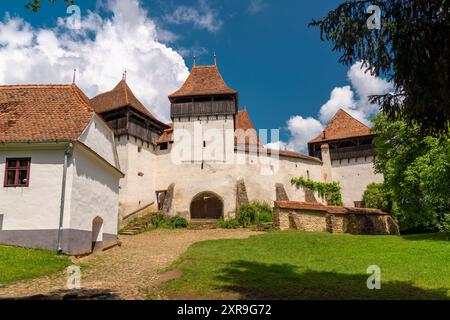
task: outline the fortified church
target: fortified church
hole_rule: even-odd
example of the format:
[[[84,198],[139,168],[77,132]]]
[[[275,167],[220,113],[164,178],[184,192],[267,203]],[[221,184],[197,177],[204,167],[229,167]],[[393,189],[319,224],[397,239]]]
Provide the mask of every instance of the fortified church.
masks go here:
[[[338,111],[323,132],[308,143],[308,155],[290,151],[268,149],[255,128],[247,111],[239,109],[239,94],[225,83],[216,65],[193,67],[188,78],[179,90],[169,95],[171,123],[162,123],[151,111],[151,106],[144,106],[134,94],[124,78],[112,90],[89,99],[76,85],[28,85],[0,86],[0,171],[4,176],[4,183],[0,190],[0,243],[55,249],[71,254],[89,252],[98,243],[106,244],[115,241],[119,222],[143,210],[162,210],[171,216],[179,215],[187,219],[228,219],[234,217],[238,206],[249,201],[265,201],[269,203],[279,200],[322,202],[315,194],[291,185],[291,179],[300,176],[316,181],[328,182],[337,181],[341,184],[343,201],[346,206],[359,207],[363,192],[369,183],[383,181],[383,177],[374,172],[373,162],[375,151],[372,141],[374,135],[369,128],[342,110]]]

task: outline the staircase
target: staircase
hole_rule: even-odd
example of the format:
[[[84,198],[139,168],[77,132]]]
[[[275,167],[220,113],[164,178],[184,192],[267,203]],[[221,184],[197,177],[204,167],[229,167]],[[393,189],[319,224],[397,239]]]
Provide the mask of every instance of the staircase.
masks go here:
[[[190,229],[195,230],[202,230],[217,229],[217,220],[213,219],[192,219],[190,222]]]
[[[154,213],[150,213],[135,219],[131,221],[124,227],[120,230],[119,234],[124,235],[136,235],[141,233],[147,230],[151,227],[152,223],[152,218],[154,215]]]

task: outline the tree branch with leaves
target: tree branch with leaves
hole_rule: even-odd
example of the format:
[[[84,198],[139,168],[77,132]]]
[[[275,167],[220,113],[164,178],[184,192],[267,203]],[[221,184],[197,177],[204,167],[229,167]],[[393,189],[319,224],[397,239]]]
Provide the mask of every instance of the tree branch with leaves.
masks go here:
[[[320,28],[322,41],[332,41],[334,51],[342,53],[339,59],[340,63],[349,65],[362,60],[365,70],[377,76],[386,76],[394,85],[396,92],[368,97],[370,102],[378,104],[391,121],[403,119],[412,124],[417,124],[424,135],[447,136],[450,119],[450,0],[378,0],[362,1],[348,0],[319,20],[314,20],[308,25]],[[369,4],[378,6],[381,11],[381,29],[371,29],[367,27],[367,21],[372,15],[366,11]]]
[[[26,8],[34,12],[36,12],[40,10],[41,9],[43,0],[34,0],[25,4],[25,8]],[[63,0],[66,5],[69,6],[74,4],[75,2],[75,0]],[[48,0],[50,3],[54,5],[57,1],[58,0]]]

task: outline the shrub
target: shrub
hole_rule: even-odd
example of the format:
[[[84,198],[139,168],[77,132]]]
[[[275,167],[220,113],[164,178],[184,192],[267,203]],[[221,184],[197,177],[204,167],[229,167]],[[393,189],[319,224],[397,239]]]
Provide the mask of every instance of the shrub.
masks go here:
[[[156,228],[162,228],[166,226],[166,216],[164,213],[160,212],[151,217],[151,225]]]
[[[237,216],[237,219],[240,225],[244,227],[248,227],[256,222],[257,212],[256,208],[253,206],[249,204],[250,205],[243,205],[239,208]]]
[[[237,216],[237,220],[241,226],[246,227],[257,224],[269,222],[273,221],[273,213],[272,209],[270,205],[264,202],[256,202],[256,201],[246,205],[243,205],[239,208]]]
[[[363,195],[363,201],[366,207],[371,208],[375,208],[380,209],[384,211],[391,212],[392,210],[392,195],[387,189],[384,183],[370,183],[367,187]]]
[[[228,229],[236,229],[240,227],[241,226],[238,220],[236,219],[234,219],[224,220],[222,217],[218,222],[217,224],[219,228]]]
[[[259,203],[261,202],[253,202],[252,204],[255,208],[257,212],[256,220],[256,224],[272,222],[273,220],[273,210],[271,206],[267,203],[265,202]]]
[[[438,226],[438,230],[441,232],[450,232],[450,213],[445,213],[447,214],[444,214],[442,219],[439,222]]]
[[[163,228],[172,229],[187,228],[189,225],[188,221],[178,215],[171,218],[169,218],[163,213],[161,212],[154,215],[151,220],[151,225],[155,228]]]
[[[186,228],[189,226],[189,222],[185,219],[178,215],[168,220],[167,225],[171,228],[175,229]]]

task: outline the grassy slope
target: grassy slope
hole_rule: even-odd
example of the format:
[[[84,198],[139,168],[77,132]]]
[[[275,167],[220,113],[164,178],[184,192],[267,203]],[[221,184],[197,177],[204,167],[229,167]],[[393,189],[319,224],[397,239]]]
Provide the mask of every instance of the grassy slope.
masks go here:
[[[15,281],[46,275],[63,269],[70,264],[69,258],[62,256],[58,256],[53,252],[45,250],[18,248],[16,247],[0,246],[0,284],[7,284]]]
[[[181,269],[184,275],[180,278],[166,283],[160,288],[165,296],[175,298],[299,299],[448,299],[450,290],[450,234],[418,235],[400,237],[388,236],[367,236],[335,235],[324,233],[302,233],[294,231],[275,232],[242,240],[224,240],[203,242],[194,245],[171,267]],[[365,271],[369,265],[377,265],[381,267],[381,290],[368,290],[366,284],[368,276]]]

